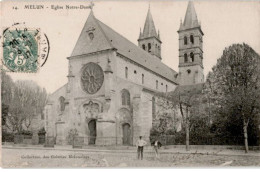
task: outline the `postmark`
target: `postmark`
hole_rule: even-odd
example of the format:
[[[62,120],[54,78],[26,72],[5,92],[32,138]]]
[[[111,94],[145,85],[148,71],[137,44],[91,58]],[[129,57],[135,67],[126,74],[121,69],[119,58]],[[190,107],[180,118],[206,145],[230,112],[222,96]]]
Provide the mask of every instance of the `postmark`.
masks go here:
[[[40,28],[27,28],[24,24],[16,23],[12,27],[6,28],[3,32],[3,54],[2,63],[7,71],[14,72],[30,73],[34,73],[38,71],[40,66],[41,68],[46,62],[48,58],[50,47],[49,41],[47,35],[41,32]]]

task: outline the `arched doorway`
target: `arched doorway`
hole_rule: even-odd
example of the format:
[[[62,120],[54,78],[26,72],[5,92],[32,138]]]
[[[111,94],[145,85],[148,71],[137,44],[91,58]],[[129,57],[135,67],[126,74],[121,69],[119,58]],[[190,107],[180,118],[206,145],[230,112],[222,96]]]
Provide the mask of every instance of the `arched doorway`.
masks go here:
[[[89,121],[88,125],[89,131],[89,143],[87,144],[91,145],[95,144],[96,136],[96,120],[94,119],[90,121]]]
[[[131,135],[130,125],[127,123],[126,123],[122,125],[123,133],[123,145],[130,145],[130,141]]]

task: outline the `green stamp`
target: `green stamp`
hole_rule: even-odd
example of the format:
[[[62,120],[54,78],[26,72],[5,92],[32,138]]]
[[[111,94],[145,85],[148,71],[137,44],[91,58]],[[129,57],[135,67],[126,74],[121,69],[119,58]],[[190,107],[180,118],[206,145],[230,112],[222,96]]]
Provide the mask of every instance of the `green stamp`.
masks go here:
[[[39,29],[16,28],[15,28],[8,28],[4,30],[3,37],[3,63],[10,71],[15,72],[27,72],[32,73],[37,72],[39,64],[38,60],[39,54],[40,45],[39,42],[40,38]]]

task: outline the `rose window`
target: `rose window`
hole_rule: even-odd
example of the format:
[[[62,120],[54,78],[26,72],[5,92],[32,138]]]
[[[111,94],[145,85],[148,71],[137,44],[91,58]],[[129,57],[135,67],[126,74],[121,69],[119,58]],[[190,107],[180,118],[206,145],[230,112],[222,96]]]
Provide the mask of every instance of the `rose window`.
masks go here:
[[[97,64],[91,62],[83,66],[82,70],[81,79],[81,83],[83,90],[90,94],[94,94],[95,93],[100,89],[102,85],[104,80],[104,76],[102,68]]]

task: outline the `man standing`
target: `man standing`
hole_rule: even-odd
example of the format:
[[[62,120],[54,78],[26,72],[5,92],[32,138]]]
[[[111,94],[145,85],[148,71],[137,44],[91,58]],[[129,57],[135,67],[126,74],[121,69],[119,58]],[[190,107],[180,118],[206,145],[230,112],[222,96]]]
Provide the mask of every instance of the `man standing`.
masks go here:
[[[141,155],[141,161],[143,158],[143,147],[147,144],[142,138],[142,136],[140,136],[138,141],[136,143],[138,155],[138,159],[140,159],[140,153]]]

